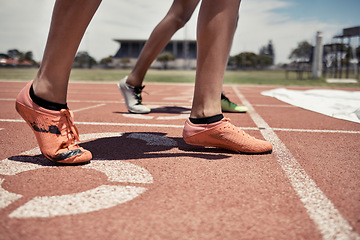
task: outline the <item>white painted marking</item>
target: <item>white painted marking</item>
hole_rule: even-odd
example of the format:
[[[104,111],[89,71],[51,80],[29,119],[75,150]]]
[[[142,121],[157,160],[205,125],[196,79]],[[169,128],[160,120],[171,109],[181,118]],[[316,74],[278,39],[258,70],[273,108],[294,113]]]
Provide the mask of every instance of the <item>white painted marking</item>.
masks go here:
[[[127,114],[122,114],[122,116],[127,118],[142,119],[146,120],[150,119],[152,119],[155,117],[151,116],[142,114],[133,114],[125,113]]]
[[[3,130],[5,128],[0,128],[0,130]]]
[[[142,124],[124,123],[113,123],[95,122],[75,122],[75,124],[90,125],[108,126],[120,126],[145,127],[156,127],[173,128],[182,128],[185,126],[181,125],[176,125],[158,124]]]
[[[14,193],[9,192],[2,188],[1,184],[3,183],[4,179],[1,179],[0,177],[0,208],[4,208],[6,207],[18,199],[22,197],[22,195]]]
[[[266,129],[260,131],[265,139],[273,144],[274,147],[273,152],[276,157],[278,162],[282,168],[307,211],[310,217],[316,224],[324,239],[360,239],[360,236],[357,234],[346,220],[311,178],[307,175],[305,171],[293,156],[290,151],[269,126],[254,109],[250,103],[246,99],[238,90],[235,86],[233,89],[244,105],[248,107],[248,112],[255,123],[259,127]]]
[[[68,102],[86,103],[124,103],[124,101],[112,101],[96,100],[69,100]]]
[[[180,106],[184,108],[191,108],[191,105],[186,105],[186,103],[184,102],[166,102],[166,105],[164,105],[164,102],[147,102],[146,105],[147,106],[151,108],[155,108],[166,107],[172,106],[177,107],[175,106]]]
[[[146,141],[147,145],[160,146],[177,146],[177,142],[174,140],[166,137],[153,134],[139,133],[132,133],[126,137],[129,138],[138,139]]]
[[[279,107],[283,108],[281,107],[286,108],[295,108],[295,106],[291,105],[286,105],[272,104],[273,105],[267,104],[253,104],[253,106],[262,107]]]
[[[125,103],[124,100],[117,101],[103,100],[68,100],[68,103],[95,103],[114,104],[121,104]],[[164,106],[163,104],[165,103],[161,102],[146,102],[146,106],[147,106],[152,109],[153,108],[158,108]],[[183,107],[190,108],[191,108],[191,105],[184,105],[184,102],[167,102],[166,104],[169,106],[177,106],[179,105]],[[14,98],[0,98],[0,101],[16,101],[16,99]]]
[[[174,128],[183,128],[183,125],[176,125],[158,124],[142,124],[124,123],[116,123],[98,122],[74,122],[75,124],[84,125],[89,125],[108,126],[124,126],[143,127],[155,127]],[[18,119],[0,119],[0,122],[25,122],[24,120]]]
[[[190,102],[192,100],[192,96],[176,96],[172,97],[166,97],[162,99],[166,102],[169,101],[173,101],[173,100],[177,101],[181,101]]]
[[[183,119],[187,119],[189,117],[189,113],[185,113],[187,114],[181,114],[173,116],[164,116],[160,117],[162,116],[155,118],[158,120],[170,120]]]
[[[20,218],[43,217],[41,218],[87,213],[113,207],[133,199],[146,191],[147,188],[127,186],[119,186],[103,185],[84,192],[73,194],[57,196],[52,196],[36,197],[14,211],[8,216],[12,218]]]
[[[153,183],[153,177],[148,171],[143,168],[133,164],[126,162],[118,161],[102,160],[94,160],[89,164],[82,167],[85,168],[94,169],[105,173],[108,177],[109,181],[127,183],[139,183],[148,184]]]
[[[20,218],[41,217],[50,217],[91,212],[112,207],[131,200],[138,196],[147,190],[147,188],[134,186],[124,186],[102,185],[98,187],[84,192],[57,196],[50,196],[36,197],[14,211],[8,217]],[[154,183],[152,176],[146,169],[127,162],[93,159],[90,164],[82,166],[82,168],[93,169],[102,172],[106,174],[110,182],[146,184]],[[20,156],[5,159],[0,162],[0,174],[7,175],[15,175],[22,172],[39,169],[40,168],[53,167],[51,162],[47,160],[41,155],[37,157],[32,157],[30,162],[28,161],[29,155],[40,155],[39,147],[34,149],[21,153]],[[16,200],[22,197],[22,195],[8,192],[1,187],[2,179],[0,181],[0,208],[5,208]],[[121,137],[124,133],[91,133],[80,136],[82,141],[98,138],[107,137]],[[164,143],[167,147],[172,140],[166,141],[164,136],[162,142],[157,140],[157,144]],[[159,135],[155,137],[148,133],[147,140],[154,138],[158,140]]]
[[[277,131],[295,132],[303,132],[320,133],[337,133],[354,134],[359,134],[360,132],[360,131],[355,131],[337,130],[319,130],[313,129],[315,130],[309,129],[297,129],[279,128],[272,128],[272,130]]]
[[[0,122],[26,122],[24,120],[20,119],[0,119]]]
[[[91,109],[103,106],[107,105],[103,103],[102,104],[98,104],[93,106],[86,107],[74,110],[71,111],[73,112],[79,112],[85,110]]]
[[[109,137],[120,137],[125,133],[110,132],[106,132],[108,133],[89,133],[80,135],[80,141],[85,141],[95,139]]]
[[[176,125],[154,124],[146,124],[124,123],[119,123],[99,122],[75,122],[75,124],[84,125],[88,125],[109,126],[123,126],[144,127],[156,127],[175,128],[183,128],[183,125]],[[269,128],[275,131],[287,131],[292,132],[290,131],[299,132],[303,132],[324,133],[335,133],[354,134],[360,134],[360,131],[335,130],[329,130],[323,129],[325,130],[317,129],[299,129],[279,128]],[[0,122],[14,122],[12,123],[21,122],[25,122],[24,120],[18,119],[0,119]],[[243,130],[259,130],[259,127],[239,127]],[[80,140],[83,141],[85,140]]]
[[[45,157],[41,156],[35,157],[35,155],[37,155],[41,154],[40,150],[37,146],[36,148],[20,153],[18,156],[12,157],[12,159],[7,158],[1,161],[0,162],[0,174],[5,175],[15,175],[22,172],[27,171],[43,168],[47,167],[51,167],[51,163],[45,160]],[[29,156],[34,156],[31,158],[31,162],[27,162],[27,158],[29,158]],[[49,166],[44,165],[49,163]]]
[[[16,99],[15,98],[11,99],[13,98],[0,98],[0,101],[16,101]]]

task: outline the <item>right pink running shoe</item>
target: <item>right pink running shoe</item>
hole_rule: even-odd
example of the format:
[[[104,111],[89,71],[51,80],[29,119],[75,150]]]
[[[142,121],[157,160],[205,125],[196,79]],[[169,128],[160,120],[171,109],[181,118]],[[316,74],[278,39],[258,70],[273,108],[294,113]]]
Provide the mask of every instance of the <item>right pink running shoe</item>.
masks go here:
[[[209,124],[192,124],[188,118],[185,122],[185,125],[183,131],[183,137],[186,143],[193,145],[215,147],[231,150],[236,152],[245,153],[259,154],[270,153],[272,152],[272,144],[266,141],[257,139],[247,134],[241,130],[237,127],[230,123],[230,119],[224,118],[220,121],[215,123]]]
[[[22,117],[32,129],[37,139],[37,141],[41,151],[46,158],[57,163],[70,164],[76,164],[89,162],[91,160],[92,156],[91,152],[82,148],[75,143],[76,140],[79,141],[78,131],[73,122],[73,113],[68,109],[63,109],[60,111],[49,110],[41,107],[34,103],[30,97],[29,92],[32,82],[32,81],[24,87],[18,95],[16,101],[16,109]]]

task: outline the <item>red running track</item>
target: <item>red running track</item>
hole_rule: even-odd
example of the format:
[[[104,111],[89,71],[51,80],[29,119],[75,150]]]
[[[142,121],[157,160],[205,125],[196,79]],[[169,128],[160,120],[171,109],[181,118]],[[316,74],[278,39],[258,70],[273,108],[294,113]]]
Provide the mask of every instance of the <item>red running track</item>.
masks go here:
[[[360,233],[360,160],[360,124],[333,118],[299,108],[259,94],[276,87],[228,85],[224,86],[224,92],[234,102],[247,105],[251,110],[246,114],[226,113],[233,123],[257,138],[266,138],[274,144],[274,152],[269,155],[244,155],[218,149],[185,145],[181,137],[183,122],[190,112],[193,86],[185,84],[147,84],[146,90],[150,95],[143,94],[143,102],[153,108],[152,113],[145,115],[134,115],[127,113],[124,103],[115,83],[70,83],[68,104],[75,114],[75,120],[83,141],[80,145],[92,151],[94,159],[89,165],[65,167],[55,166],[41,155],[31,131],[14,109],[14,99],[26,82],[0,82],[0,134],[1,138],[0,169],[0,239],[234,239],[359,239]]]

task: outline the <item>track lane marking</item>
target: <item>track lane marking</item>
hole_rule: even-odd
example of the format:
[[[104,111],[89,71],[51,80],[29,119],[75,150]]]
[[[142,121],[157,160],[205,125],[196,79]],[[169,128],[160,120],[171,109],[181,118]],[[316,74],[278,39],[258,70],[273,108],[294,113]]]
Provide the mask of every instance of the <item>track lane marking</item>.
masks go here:
[[[72,110],[72,112],[80,112],[81,111],[95,108],[104,106],[107,104],[101,103],[103,104],[99,104],[92,106],[86,107],[78,109]]]
[[[119,104],[123,104],[126,102],[123,100],[116,101],[108,100],[69,100],[66,102],[71,103],[105,103],[103,104],[110,103]],[[167,102],[166,105],[169,106],[179,106],[191,109],[191,106],[188,101],[183,101],[185,102]],[[152,102],[150,101],[145,102],[147,103],[143,103],[147,106],[151,106],[152,105],[158,107],[160,104],[160,106],[164,106],[164,102],[160,102],[156,101]],[[0,101],[14,101],[15,103],[16,99],[14,98],[0,98]]]
[[[259,128],[265,128],[260,130],[265,139],[271,142],[274,146],[273,153],[286,175],[307,211],[311,219],[313,220],[324,239],[360,239],[360,237],[357,232],[355,232],[351,226],[321,190],[300,165],[290,151],[260,115],[255,111],[253,107],[240,92],[237,88],[233,86],[233,89],[238,97],[244,105],[248,107],[248,113],[252,119]]]
[[[254,130],[271,129],[274,131],[296,132],[322,133],[332,133],[353,134],[360,134],[360,131],[337,130],[333,130],[309,129],[298,129],[282,128],[278,128],[252,127],[240,127],[240,129],[245,130]],[[121,123],[101,122],[74,122],[75,124],[82,125],[87,125],[108,126],[123,126],[144,127],[155,127],[176,128],[183,128],[184,125],[179,125],[157,124],[150,124],[128,123]],[[0,119],[0,122],[22,123],[26,121],[19,119]]]
[[[296,108],[296,106],[291,105],[287,105],[271,104],[253,104],[253,106],[262,107],[276,107],[291,108]]]
[[[36,196],[9,214],[9,218],[25,218],[40,217],[42,218],[87,213],[113,207],[131,200],[137,197],[148,190],[148,184],[152,184],[154,180],[150,172],[144,168],[128,162],[120,161],[112,161],[105,159],[93,159],[90,163],[80,167],[88,169],[93,169],[102,172],[108,177],[108,181],[97,187],[86,191],[62,195],[44,196]],[[38,147],[30,150],[13,157],[4,159],[0,161],[0,175],[10,176],[27,171],[43,168],[57,168],[51,161],[45,160]],[[151,145],[156,144],[160,146],[176,146],[176,142],[169,138],[152,134],[131,134],[126,137],[131,137],[143,140],[151,140]],[[23,195],[12,193],[2,188],[3,178],[0,178],[0,209],[5,208],[17,200],[23,197]],[[79,140],[85,141],[107,137],[123,137],[124,133],[97,133],[83,134]],[[28,158],[28,154],[33,157],[31,162],[22,159],[23,157]],[[122,183],[129,184],[125,186],[113,185],[113,183]],[[143,186],[132,186],[133,183],[138,184],[146,184]]]

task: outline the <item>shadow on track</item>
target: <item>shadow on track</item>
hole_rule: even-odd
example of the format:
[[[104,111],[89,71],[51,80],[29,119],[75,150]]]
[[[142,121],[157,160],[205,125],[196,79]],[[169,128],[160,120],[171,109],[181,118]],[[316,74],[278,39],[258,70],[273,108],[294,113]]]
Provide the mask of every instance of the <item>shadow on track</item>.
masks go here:
[[[170,158],[187,157],[196,159],[219,160],[230,158],[234,153],[230,151],[214,148],[208,148],[197,146],[193,146],[186,144],[182,138],[169,137],[165,137],[166,133],[152,132],[133,132],[131,133],[125,133],[120,136],[99,138],[79,144],[82,147],[92,152],[93,156],[93,161],[100,160],[130,160],[147,159]],[[51,166],[60,165],[46,159],[42,154],[33,156],[20,155],[9,157],[9,160],[21,162],[27,162],[45,166]]]

